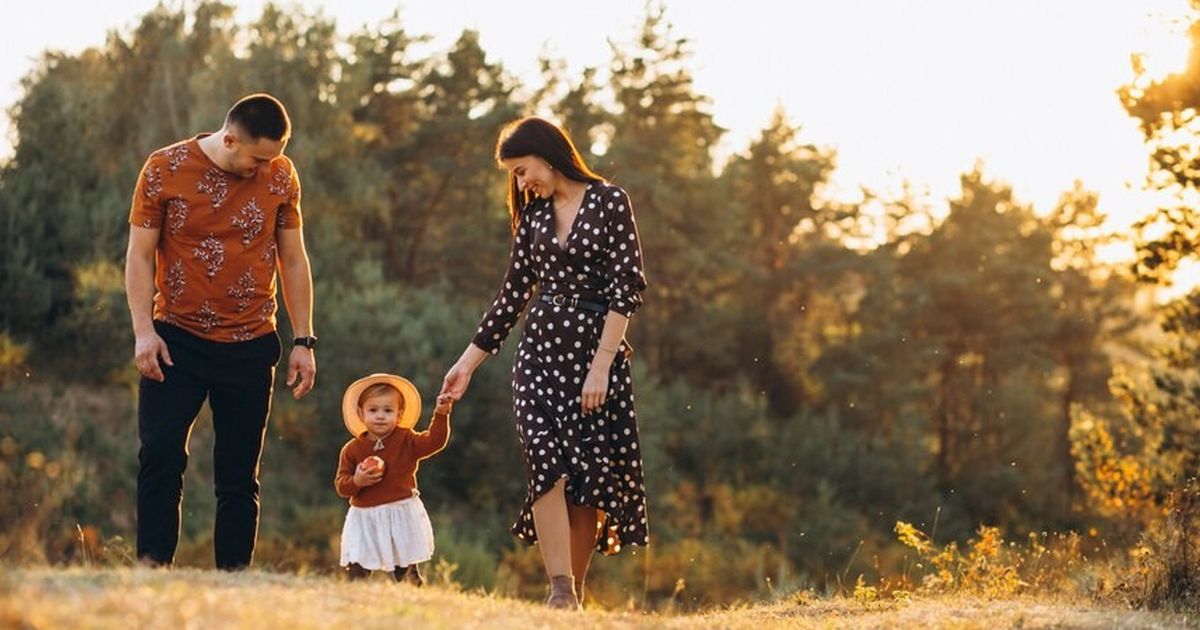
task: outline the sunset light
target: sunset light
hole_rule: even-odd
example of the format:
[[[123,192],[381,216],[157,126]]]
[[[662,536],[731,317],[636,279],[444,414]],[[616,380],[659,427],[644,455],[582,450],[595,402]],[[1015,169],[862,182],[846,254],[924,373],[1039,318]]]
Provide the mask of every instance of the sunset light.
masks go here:
[[[530,0],[514,3],[467,0],[63,0],[52,5],[8,0],[0,26],[0,511],[0,627],[312,628],[863,628],[1192,627],[1200,597],[1200,0]]]

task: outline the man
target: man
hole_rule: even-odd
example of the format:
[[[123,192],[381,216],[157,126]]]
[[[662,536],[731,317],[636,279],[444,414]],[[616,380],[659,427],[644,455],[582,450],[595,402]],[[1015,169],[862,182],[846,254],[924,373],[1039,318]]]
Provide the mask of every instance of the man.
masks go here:
[[[292,162],[282,154],[290,136],[290,122],[282,103],[267,94],[256,94],[240,99],[228,112],[222,129],[168,146],[151,154],[141,171],[132,202],[126,269],[126,287],[135,338],[135,361],[140,375],[138,402],[139,451],[137,549],[139,560],[152,565],[171,565],[177,547],[188,437],[198,411],[207,397],[212,413],[214,433],[214,471],[217,505],[214,540],[216,567],[229,570],[247,567],[251,562],[258,526],[258,470],[270,404],[274,371],[282,350],[276,330],[276,267],[282,284],[284,301],[296,335],[289,359],[287,382],[297,400],[311,390],[315,376],[311,273],[301,231],[300,182]]]

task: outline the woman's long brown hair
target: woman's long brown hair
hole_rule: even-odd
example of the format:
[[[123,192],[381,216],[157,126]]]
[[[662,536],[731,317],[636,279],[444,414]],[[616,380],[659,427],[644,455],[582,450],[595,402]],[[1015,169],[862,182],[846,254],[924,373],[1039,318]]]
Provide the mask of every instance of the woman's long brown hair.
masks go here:
[[[498,138],[495,151],[495,159],[499,161],[533,155],[543,159],[567,178],[582,182],[600,182],[605,180],[588,167],[566,133],[556,125],[544,119],[532,116],[516,120],[505,126]],[[519,189],[516,176],[509,174],[508,204],[511,230],[515,233],[520,220],[520,213],[533,198],[532,193],[524,192]]]

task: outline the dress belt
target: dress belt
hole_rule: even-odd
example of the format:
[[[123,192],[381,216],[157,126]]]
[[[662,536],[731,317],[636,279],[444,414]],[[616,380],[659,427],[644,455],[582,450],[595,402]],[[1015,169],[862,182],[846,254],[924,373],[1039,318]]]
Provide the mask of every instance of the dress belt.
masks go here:
[[[540,293],[539,301],[561,307],[563,306],[582,309],[602,313],[607,313],[608,309],[608,305],[604,303],[574,296],[568,296],[561,294]]]

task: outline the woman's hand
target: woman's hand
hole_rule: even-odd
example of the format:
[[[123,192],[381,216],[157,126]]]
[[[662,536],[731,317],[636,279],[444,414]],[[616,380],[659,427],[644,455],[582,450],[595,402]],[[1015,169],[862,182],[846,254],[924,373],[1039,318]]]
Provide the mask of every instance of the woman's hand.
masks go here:
[[[587,415],[602,408],[607,398],[608,379],[615,353],[605,349],[597,349],[584,382],[581,399],[581,409],[583,414]]]
[[[450,397],[451,401],[459,401],[465,394],[474,371],[489,355],[489,354],[471,342],[456,362],[446,374],[439,397],[445,395]]]
[[[439,394],[439,398],[446,396],[452,401],[459,401],[466,392],[474,370],[460,360],[453,365],[447,373],[444,379],[442,390]]]

